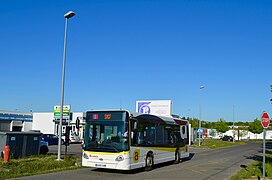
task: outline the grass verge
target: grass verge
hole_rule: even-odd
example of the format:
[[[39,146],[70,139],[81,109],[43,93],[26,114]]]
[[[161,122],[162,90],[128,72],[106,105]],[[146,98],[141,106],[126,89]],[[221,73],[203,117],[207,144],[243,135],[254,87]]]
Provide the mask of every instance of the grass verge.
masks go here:
[[[262,179],[263,175],[263,159],[262,155],[254,156],[255,162],[247,166],[244,166],[236,175],[231,177],[230,179],[232,180],[251,179]],[[272,150],[270,149],[271,150],[266,150],[266,156],[265,171],[265,175],[268,179],[272,179]]]
[[[191,147],[200,148],[220,148],[229,146],[238,145],[244,144],[246,142],[240,141],[235,141],[234,144],[231,140],[231,142],[227,141],[223,141],[218,139],[203,139],[201,143],[201,146],[198,146],[198,142],[196,142],[192,145],[191,146]]]
[[[244,167],[244,168],[239,171],[236,175],[231,177],[230,180],[234,180],[251,179],[258,179],[262,177],[262,163],[258,162],[254,162],[254,163]],[[266,165],[267,167],[267,164]]]
[[[79,157],[62,157],[64,161],[57,161],[57,156],[53,156],[39,155],[40,156],[35,156],[18,159],[11,159],[10,162],[6,163],[3,162],[3,159],[0,160],[0,180],[24,176],[28,176],[47,173],[49,172],[53,172],[70,169],[75,169],[80,167],[75,165],[75,163],[79,161]]]

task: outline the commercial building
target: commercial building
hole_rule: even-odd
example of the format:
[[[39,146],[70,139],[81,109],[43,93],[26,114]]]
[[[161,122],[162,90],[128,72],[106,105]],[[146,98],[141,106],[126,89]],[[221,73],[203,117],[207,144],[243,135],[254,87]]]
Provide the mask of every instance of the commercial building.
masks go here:
[[[24,131],[28,131],[32,129],[33,117],[32,113],[28,113],[13,111],[0,111],[0,131],[19,131],[17,132]]]
[[[58,134],[59,123],[59,119],[54,118],[54,112],[31,112],[29,113],[13,111],[0,111],[0,132],[14,131],[17,132],[26,132],[32,130],[38,130],[43,133],[46,134]],[[71,112],[69,118],[63,119],[62,128],[62,132],[65,133],[66,127],[66,126],[70,125],[72,127],[71,131],[77,133],[81,139],[83,138],[84,134],[84,127],[85,121],[83,117],[84,117],[84,113],[82,112]],[[78,130],[76,127],[76,121],[77,117],[80,121],[80,127]]]
[[[56,119],[53,112],[36,112],[34,113],[33,114],[33,124],[32,129],[35,130],[39,130],[43,133],[48,134],[58,134],[59,123],[59,119]],[[66,128],[69,124],[71,126],[71,130],[72,132],[76,132],[79,136],[82,139],[84,135],[84,127],[85,121],[83,117],[84,117],[84,113],[82,112],[71,112],[70,114],[70,118],[66,119],[63,119],[62,124],[62,133],[65,133]],[[77,117],[80,121],[80,127],[78,130],[76,127],[76,121]]]

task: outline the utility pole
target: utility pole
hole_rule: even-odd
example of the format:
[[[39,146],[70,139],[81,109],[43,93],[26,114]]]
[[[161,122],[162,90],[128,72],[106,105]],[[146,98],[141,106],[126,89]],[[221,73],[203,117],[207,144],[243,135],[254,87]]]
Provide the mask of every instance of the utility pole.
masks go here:
[[[201,132],[201,115],[202,111],[201,113],[202,109],[202,102],[201,93],[203,88],[204,90],[204,86],[200,86],[200,114],[199,118],[200,116],[199,121],[199,131],[198,129],[199,135],[199,147],[201,145],[201,141],[202,137],[201,136],[203,132]]]
[[[235,133],[234,128],[234,104],[233,106],[233,144],[234,142]]]

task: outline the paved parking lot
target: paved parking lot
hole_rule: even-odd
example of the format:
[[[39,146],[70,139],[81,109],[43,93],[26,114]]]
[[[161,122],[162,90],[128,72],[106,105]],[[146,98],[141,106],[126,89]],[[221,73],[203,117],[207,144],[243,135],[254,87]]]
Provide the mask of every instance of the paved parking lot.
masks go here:
[[[70,155],[77,156],[81,156],[82,152],[81,144],[69,144],[71,145],[67,146],[67,154]],[[49,152],[47,153],[52,154],[57,154],[58,150],[58,145],[50,145],[49,148]],[[62,145],[62,154],[65,154],[65,149],[66,149],[65,145]]]

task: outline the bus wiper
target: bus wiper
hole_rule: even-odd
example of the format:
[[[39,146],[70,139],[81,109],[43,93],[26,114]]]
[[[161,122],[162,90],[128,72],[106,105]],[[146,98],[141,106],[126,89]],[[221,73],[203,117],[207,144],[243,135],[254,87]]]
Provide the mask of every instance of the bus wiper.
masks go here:
[[[120,152],[120,151],[111,144],[111,146],[116,152]]]
[[[98,148],[90,147],[84,147],[83,149],[86,151],[90,151]]]
[[[109,143],[111,148],[112,147],[116,152],[120,152],[118,149],[113,146],[113,143],[116,143],[112,141],[104,141],[106,145],[107,144],[108,145]]]

